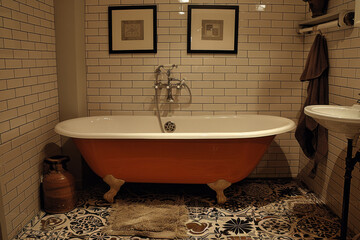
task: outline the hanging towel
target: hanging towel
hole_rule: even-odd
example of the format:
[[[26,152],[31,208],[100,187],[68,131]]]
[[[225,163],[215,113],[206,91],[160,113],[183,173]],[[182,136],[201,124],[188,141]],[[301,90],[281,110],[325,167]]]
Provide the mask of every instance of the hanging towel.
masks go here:
[[[300,115],[298,125],[295,134],[295,136],[301,147],[305,155],[309,158],[314,160],[314,166],[310,174],[311,177],[315,177],[317,166],[322,159],[327,157],[328,147],[328,140],[327,129],[326,129],[304,113],[304,108],[309,105],[325,105],[329,104],[329,99],[328,94],[329,90],[328,83],[328,71],[329,67],[328,58],[328,52],[327,43],[325,37],[318,33],[308,55],[308,56],[304,70],[300,78],[301,81],[309,81],[307,92],[307,97],[306,99]]]

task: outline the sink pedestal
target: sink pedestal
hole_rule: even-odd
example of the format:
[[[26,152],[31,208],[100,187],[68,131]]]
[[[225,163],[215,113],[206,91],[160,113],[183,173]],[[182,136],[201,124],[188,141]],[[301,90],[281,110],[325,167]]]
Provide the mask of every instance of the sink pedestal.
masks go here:
[[[351,184],[352,172],[357,162],[360,162],[360,151],[357,152],[354,158],[352,157],[353,143],[353,139],[348,139],[347,151],[346,164],[346,169],[344,179],[344,187],[343,198],[342,211],[341,228],[341,232],[340,239],[342,240],[346,240],[347,231],[348,217],[349,206],[350,194],[350,188]]]
[[[360,162],[360,151],[357,152],[354,158],[352,157],[353,147],[353,139],[358,139],[360,132],[360,101],[359,99],[358,104],[351,106],[323,105],[314,105],[306,106],[304,109],[305,114],[313,118],[317,122],[324,127],[331,131],[344,134],[348,140],[346,163],[346,170],[344,178],[344,182],[343,203],[342,208],[341,231],[341,240],[346,240],[347,231],[348,215],[349,207],[350,189],[352,174],[352,172],[357,162]]]

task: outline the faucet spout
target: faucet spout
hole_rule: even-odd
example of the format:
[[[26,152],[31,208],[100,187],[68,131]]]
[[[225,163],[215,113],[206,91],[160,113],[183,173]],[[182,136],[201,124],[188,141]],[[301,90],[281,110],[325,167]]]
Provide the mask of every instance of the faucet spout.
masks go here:
[[[167,102],[172,103],[174,102],[174,99],[172,94],[172,90],[171,86],[167,86],[167,94],[168,92],[167,98]]]
[[[174,103],[175,99],[174,101],[173,97],[171,97],[169,98],[168,96],[167,101],[167,102],[172,103]]]

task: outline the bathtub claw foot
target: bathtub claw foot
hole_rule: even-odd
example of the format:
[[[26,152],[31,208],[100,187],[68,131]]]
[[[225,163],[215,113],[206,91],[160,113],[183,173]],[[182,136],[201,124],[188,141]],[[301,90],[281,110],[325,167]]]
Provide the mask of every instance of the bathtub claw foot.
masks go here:
[[[225,196],[223,191],[230,186],[231,186],[231,183],[223,179],[220,179],[215,182],[207,184],[207,185],[217,193],[217,202],[218,204],[222,204],[226,202],[226,196]]]
[[[121,187],[125,182],[124,180],[118,179],[116,178],[112,175],[106,175],[103,179],[103,181],[107,183],[110,187],[110,190],[103,195],[104,199],[109,202],[112,203],[114,202],[114,198],[120,189]]]

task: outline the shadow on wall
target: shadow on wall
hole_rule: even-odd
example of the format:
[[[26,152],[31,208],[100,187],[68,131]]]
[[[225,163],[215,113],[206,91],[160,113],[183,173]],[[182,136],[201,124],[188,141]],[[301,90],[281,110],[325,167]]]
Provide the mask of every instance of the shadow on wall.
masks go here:
[[[102,178],[100,177],[95,173],[92,170],[86,162],[85,159],[82,158],[81,162],[82,164],[82,172],[81,170],[82,176],[82,189],[88,189],[100,184],[104,184],[104,182]]]
[[[44,150],[46,158],[47,157],[57,155],[65,155],[69,157],[70,161],[66,163],[66,169],[74,176],[75,180],[76,187],[77,189],[81,189],[82,185],[82,168],[81,155],[80,153],[71,139],[66,137],[62,137],[62,142],[63,144],[61,148],[57,145],[53,143],[46,145]]]
[[[289,165],[289,161],[286,156],[286,155],[283,150],[280,146],[276,141],[273,141],[266,152],[265,153],[263,158],[260,162],[255,171],[251,174],[252,176],[250,177],[268,177],[269,175],[273,176],[274,174],[279,177],[292,177],[291,174],[291,170]]]
[[[45,145],[42,152],[43,153],[43,157],[42,161],[39,162],[39,169],[41,169],[42,175],[43,176],[44,176],[49,173],[50,169],[50,166],[45,161],[46,158],[58,155],[61,155],[61,147],[59,146],[55,143],[52,142]],[[40,187],[40,205],[43,210],[44,208],[44,200],[43,185],[41,180]]]
[[[336,214],[341,217],[343,195],[343,191],[345,168],[345,161],[347,150],[345,146],[338,154],[336,158],[335,163],[328,159],[319,163],[315,178],[311,178],[310,173],[313,166],[313,161],[306,158],[303,154],[303,157],[307,159],[307,163],[301,170],[299,174],[306,184],[312,191],[316,192],[318,196],[325,196],[321,200]],[[358,210],[356,209],[356,205],[354,196],[356,191],[359,195],[359,189],[357,189],[353,182],[351,186],[350,204],[349,215],[349,222],[348,229],[354,230],[353,227],[358,227],[356,225],[357,219],[351,218],[351,214],[358,215]],[[353,179],[360,179],[360,171],[355,167],[353,174]]]
[[[53,143],[49,143],[47,144],[46,144],[43,150],[45,157],[48,157],[61,154],[61,150],[60,146],[56,145],[58,144]]]
[[[42,172],[44,176],[46,174],[50,171],[49,166],[45,161],[46,158],[58,155],[61,155],[62,151],[61,152],[61,147],[54,143],[49,143],[45,145],[43,150],[44,158],[42,162],[40,162],[41,168],[42,166]]]
[[[341,151],[339,155],[337,156],[336,161],[332,169],[326,191],[326,201],[332,203],[329,205],[333,208],[336,207],[337,214],[341,217],[342,211],[342,207],[344,183],[345,179],[344,177],[346,169],[346,163],[347,147],[344,147]],[[356,164],[354,169],[352,172],[352,178],[350,188],[350,193],[348,219],[348,230],[352,230],[355,231],[355,234],[359,233],[360,224],[358,219],[360,214],[360,210],[358,207],[358,199],[360,195],[360,186],[359,181],[360,177],[359,164]],[[354,147],[353,152],[353,158],[357,151],[359,151],[358,147]],[[335,202],[334,204],[334,197],[339,203]],[[347,234],[354,234],[353,231]],[[337,172],[335,168],[338,168]],[[359,141],[357,145],[359,146]]]
[[[76,183],[76,188],[81,189],[86,188],[95,184],[102,182],[102,179],[95,174],[90,168],[82,157],[76,146],[73,142],[71,138],[63,137],[63,145],[64,146],[60,147],[54,143],[49,143],[44,147],[44,151],[45,157],[49,157],[57,155],[65,155],[70,157],[70,161],[66,163],[66,167],[63,167],[68,171],[74,176]],[[48,166],[45,162],[43,165],[43,172],[44,174],[48,172]]]
[[[329,181],[326,188],[326,202],[330,202],[332,206],[336,206],[338,205],[334,205],[334,198],[338,200],[340,204],[341,207],[342,205],[343,189],[344,182],[345,166],[345,160],[347,152],[347,148],[345,146],[344,149],[342,149],[340,153],[337,157],[335,162],[333,166],[328,166],[331,164],[327,164],[327,166],[326,167],[331,169],[332,171],[330,172]],[[338,212],[340,217],[341,212],[341,208],[339,207]],[[322,178],[320,179],[322,179],[326,178],[325,174],[323,174]],[[334,168],[339,168],[338,170]],[[339,191],[335,190],[339,189]]]
[[[61,155],[61,148],[55,143],[50,143],[46,144],[43,150],[44,156],[44,158],[42,162],[39,163],[42,165],[42,172],[43,176],[48,173],[49,173],[50,169],[49,164],[48,165],[45,161],[46,158],[58,155]]]
[[[173,94],[174,99],[174,103],[170,103],[166,101],[166,96],[164,95],[165,93],[160,94],[158,102],[160,112],[160,116],[164,117],[168,117],[176,113],[174,112],[177,111],[186,110],[192,107],[192,102],[189,96],[187,95],[181,95],[181,90],[177,89]],[[151,100],[151,104],[147,110],[152,111],[154,111],[155,116],[156,114],[157,108],[156,104],[158,104],[154,96]]]

